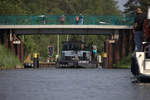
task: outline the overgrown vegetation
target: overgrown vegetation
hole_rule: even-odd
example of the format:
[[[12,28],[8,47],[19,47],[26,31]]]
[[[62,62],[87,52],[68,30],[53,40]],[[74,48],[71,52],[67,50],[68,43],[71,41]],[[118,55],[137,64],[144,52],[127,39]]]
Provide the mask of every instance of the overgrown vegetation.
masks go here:
[[[129,55],[128,56],[123,58],[121,61],[116,64],[113,64],[113,68],[130,68],[131,62],[131,54]]]
[[[22,65],[19,60],[11,51],[4,47],[5,46],[0,45],[0,69],[3,68],[1,69],[5,68],[3,69],[8,68],[15,68],[17,66],[22,66]]]

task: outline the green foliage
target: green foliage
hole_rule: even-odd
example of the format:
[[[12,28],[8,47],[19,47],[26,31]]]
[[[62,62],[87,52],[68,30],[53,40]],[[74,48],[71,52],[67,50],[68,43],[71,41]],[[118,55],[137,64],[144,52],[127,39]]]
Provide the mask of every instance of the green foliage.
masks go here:
[[[147,7],[148,7],[149,0],[128,0],[125,5],[124,5],[126,9],[125,12],[126,13],[131,14],[135,14],[135,11],[137,7],[139,7],[143,9],[144,13],[148,12],[147,11]]]
[[[56,55],[57,51],[57,35],[26,35],[24,36],[25,50],[25,56],[27,56],[29,54],[34,54],[32,53],[37,52],[41,55],[40,56],[44,57],[48,57],[48,45],[54,46],[54,55]],[[86,47],[90,48],[92,44],[97,45],[98,49],[98,51],[100,54],[103,50],[105,38],[107,36],[101,35],[84,35],[84,38]],[[68,39],[71,40],[76,39],[74,40],[81,41],[82,39],[82,35],[68,35]],[[62,47],[62,42],[67,40],[67,35],[60,35],[60,50]]]
[[[71,0],[10,0],[0,0],[0,14],[3,15],[24,15],[31,14],[29,15],[37,14],[35,15],[44,14],[65,14],[69,15],[83,13],[83,14],[98,15],[116,15],[120,14],[120,12],[117,7],[116,4],[118,3],[114,0],[107,0],[107,3],[106,0]]]
[[[4,47],[5,46],[0,45],[0,68],[15,68],[17,66],[22,66],[19,60],[11,51]]]
[[[7,0],[0,0],[0,14],[3,15],[7,15],[5,14],[10,15],[15,14],[16,15],[21,14],[19,13],[23,12],[23,8],[22,10],[21,7],[20,7],[22,3],[22,0],[11,0],[13,1]]]
[[[113,64],[113,67],[116,68],[130,68],[131,62],[131,54],[130,54],[126,57],[124,57],[121,61],[116,64]]]
[[[104,48],[104,43],[106,36],[102,35],[88,35],[86,36],[85,37],[85,42],[87,47],[92,45],[96,45],[98,50],[98,53],[102,53]]]

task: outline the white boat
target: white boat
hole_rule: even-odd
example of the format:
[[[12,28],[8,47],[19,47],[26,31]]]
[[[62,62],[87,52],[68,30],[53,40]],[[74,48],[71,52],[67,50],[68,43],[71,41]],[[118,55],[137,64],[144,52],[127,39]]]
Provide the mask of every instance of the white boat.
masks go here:
[[[132,57],[131,70],[132,74],[136,76],[137,79],[146,78],[150,78],[150,43],[146,43],[142,45],[145,45],[143,46],[144,48],[142,52],[134,52],[133,56]]]

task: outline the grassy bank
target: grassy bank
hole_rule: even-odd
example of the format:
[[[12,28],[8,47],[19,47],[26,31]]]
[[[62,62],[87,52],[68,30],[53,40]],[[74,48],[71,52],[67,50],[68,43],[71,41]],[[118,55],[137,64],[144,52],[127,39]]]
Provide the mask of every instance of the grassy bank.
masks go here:
[[[125,57],[119,62],[117,64],[113,64],[113,67],[116,68],[130,68],[131,62],[131,53],[129,56]]]
[[[22,66],[21,62],[19,60],[11,51],[4,47],[5,46],[0,45],[0,69],[7,69],[16,68],[16,66]]]

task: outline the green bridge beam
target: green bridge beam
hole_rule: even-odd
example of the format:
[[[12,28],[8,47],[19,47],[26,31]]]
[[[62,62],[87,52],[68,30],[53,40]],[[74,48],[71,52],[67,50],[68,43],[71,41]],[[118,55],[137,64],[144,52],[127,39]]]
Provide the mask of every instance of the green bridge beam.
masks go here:
[[[53,15],[40,15],[38,16],[0,16],[0,25],[58,25],[62,24],[61,21],[61,17],[63,16]],[[85,15],[87,16],[83,16],[83,21],[82,25],[127,25],[129,26],[133,25],[134,19],[134,17],[132,16],[89,16]],[[64,21],[63,25],[77,25],[76,20],[76,16],[74,15],[66,15]],[[80,19],[78,24],[80,24],[81,26]]]

